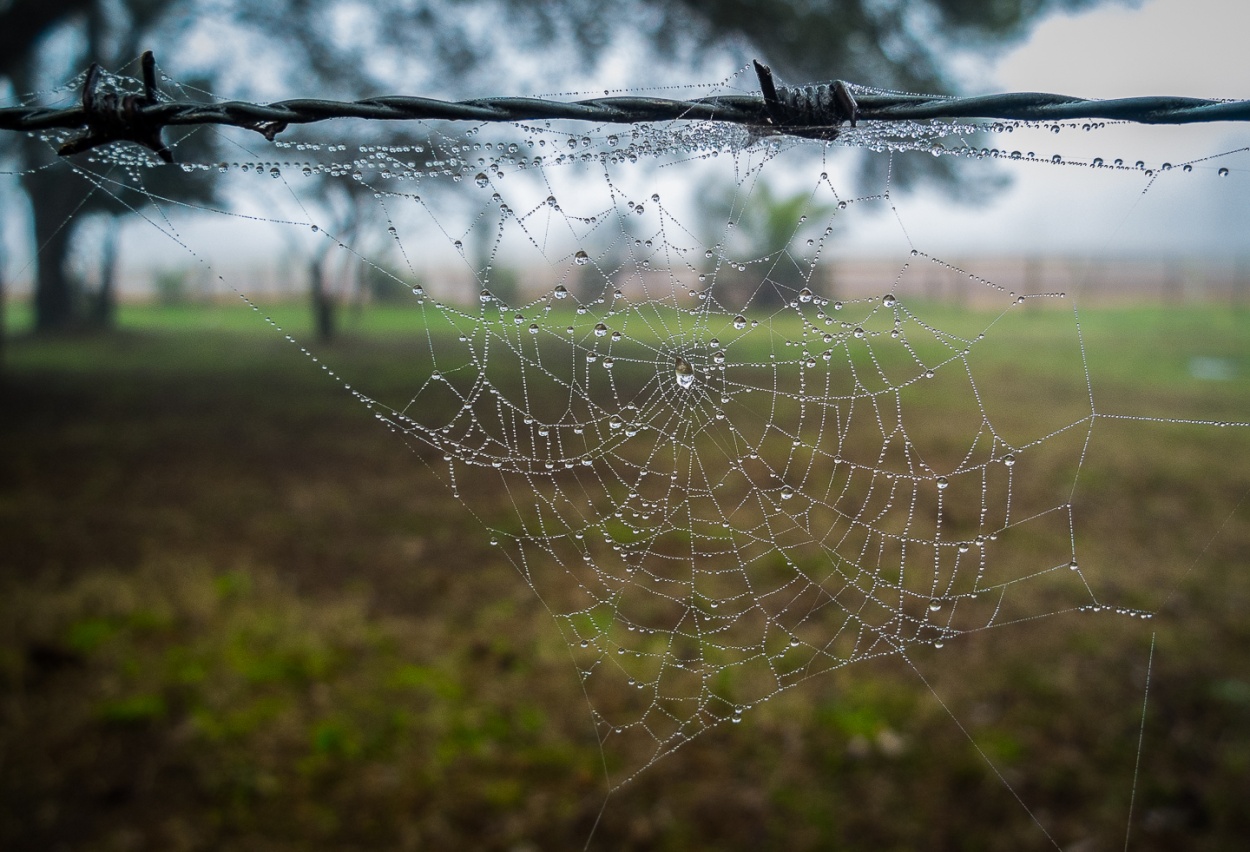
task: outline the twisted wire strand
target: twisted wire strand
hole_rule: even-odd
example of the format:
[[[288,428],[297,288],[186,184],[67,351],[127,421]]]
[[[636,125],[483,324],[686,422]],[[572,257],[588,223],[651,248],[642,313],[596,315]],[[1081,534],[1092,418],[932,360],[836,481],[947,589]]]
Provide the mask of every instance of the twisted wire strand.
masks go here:
[[[235,100],[208,104],[168,101],[140,108],[137,113],[147,120],[168,126],[214,124],[253,128],[266,124],[305,124],[340,118],[379,120],[442,120],[488,122],[508,122],[549,119],[568,119],[604,123],[634,123],[683,119],[731,122],[741,124],[765,124],[769,119],[759,96],[734,96],[707,98],[690,101],[637,97],[609,97],[569,102],[517,97],[499,97],[453,102],[421,97],[387,96],[347,102],[318,99],[295,99],[263,104]],[[28,131],[83,127],[89,123],[89,114],[83,107],[55,108],[0,108],[0,130]]]
[[[610,124],[681,120],[727,122],[784,134],[833,139],[845,123],[918,121],[938,119],[992,119],[1034,121],[1097,119],[1159,124],[1250,120],[1250,100],[1226,101],[1195,98],[1155,96],[1097,100],[1047,93],[1012,93],[967,97],[896,94],[853,94],[851,85],[841,81],[792,87],[774,85],[770,69],[756,62],[762,95],[728,95],[685,100],[645,97],[605,97],[567,102],[525,97],[495,97],[452,102],[424,97],[384,96],[348,102],[309,98],[263,104],[231,100],[209,104],[157,100],[153,80],[154,60],[150,51],[143,55],[145,95],[133,96],[98,95],[100,68],[94,64],[86,77],[81,105],[67,108],[13,107],[0,109],[0,130],[27,131],[85,128],[84,133],[62,146],[61,154],[72,154],[121,140],[141,144],[170,160],[159,135],[162,127],[211,124],[244,127],[273,138],[289,126],[342,118],[374,120],[433,120],[507,122],[558,119]]]

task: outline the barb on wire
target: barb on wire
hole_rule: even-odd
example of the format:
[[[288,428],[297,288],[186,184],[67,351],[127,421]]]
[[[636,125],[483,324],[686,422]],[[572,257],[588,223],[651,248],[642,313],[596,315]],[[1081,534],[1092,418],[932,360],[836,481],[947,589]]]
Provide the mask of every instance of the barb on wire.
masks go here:
[[[142,54],[143,95],[119,95],[115,93],[98,94],[101,71],[99,63],[93,63],[88,70],[82,93],[82,108],[87,128],[86,132],[62,145],[58,153],[64,157],[117,141],[131,141],[150,149],[166,163],[173,163],[173,156],[162,140],[162,123],[145,114],[144,109],[157,104],[155,80],[155,60],[152,51]]]
[[[791,87],[777,85],[768,66],[754,63],[762,94],[716,96],[684,101],[649,97],[607,97],[568,102],[532,98],[496,97],[454,102],[421,97],[391,96],[344,102],[316,99],[295,99],[266,104],[232,101],[205,104],[159,100],[156,93],[153,55],[149,50],[142,57],[144,94],[138,95],[99,94],[100,68],[94,63],[86,77],[80,106],[62,109],[18,107],[0,109],[0,130],[37,131],[60,128],[84,130],[63,145],[59,152],[66,156],[118,141],[135,142],[155,152],[165,163],[174,161],[161,136],[164,127],[211,124],[237,126],[260,132],[270,140],[290,126],[340,118],[380,120],[449,120],[492,122],[562,119],[607,123],[634,123],[676,120],[714,121],[746,125],[763,131],[828,140],[836,138],[845,124],[951,119],[994,119],[1036,121],[1099,119],[1159,124],[1250,120],[1250,100],[1222,101],[1182,97],[1146,97],[1094,100],[1044,93],[1014,93],[969,97],[852,93],[852,85],[842,81]]]

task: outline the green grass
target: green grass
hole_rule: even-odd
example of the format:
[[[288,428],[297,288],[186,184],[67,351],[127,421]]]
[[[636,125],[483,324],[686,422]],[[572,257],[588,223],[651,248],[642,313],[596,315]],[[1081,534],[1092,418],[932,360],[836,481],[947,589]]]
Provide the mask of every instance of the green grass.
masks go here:
[[[560,627],[442,482],[440,462],[378,427],[361,405],[246,306],[199,309],[126,306],[119,335],[9,340],[0,407],[0,541],[4,541],[0,613],[0,848],[201,849],[582,848],[603,804],[602,759]],[[977,633],[913,656],[917,668],[1059,845],[1123,849],[1149,643],[1157,638],[1131,848],[1234,849],[1250,829],[1241,793],[1250,763],[1250,600],[1247,430],[1099,421],[1074,497],[1083,569],[1105,597],[1159,611],[1154,621],[1078,613]],[[855,665],[799,685],[667,757],[608,800],[592,849],[1047,849],[1046,838],[909,665],[894,657]],[[1250,409],[1250,322],[1227,309],[1098,308],[1080,314],[1099,412],[1243,420]],[[976,375],[1004,406],[1083,397],[1085,380],[1070,313],[1045,308],[1005,316],[977,349]],[[346,321],[344,339],[315,353],[362,390],[385,399],[411,392],[425,340],[409,309],[374,308]],[[973,335],[995,316],[922,304],[916,310],[935,325]],[[949,423],[937,415],[912,422],[916,441],[950,442]],[[309,326],[300,304],[271,315],[302,341]],[[1069,602],[1041,588],[1025,609],[1053,612]],[[1230,372],[1218,381],[1194,378],[1200,359],[1218,359]],[[508,507],[482,495],[477,506],[506,520]],[[1053,482],[1067,489],[1074,476],[1056,457]]]

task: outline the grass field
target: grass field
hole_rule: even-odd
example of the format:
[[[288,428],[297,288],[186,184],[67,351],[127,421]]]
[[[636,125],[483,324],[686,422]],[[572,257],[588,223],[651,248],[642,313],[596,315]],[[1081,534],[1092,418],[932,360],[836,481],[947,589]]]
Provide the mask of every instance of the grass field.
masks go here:
[[[1074,496],[1081,561],[1106,597],[1158,613],[1152,621],[1077,612],[964,636],[942,648],[855,665],[804,684],[753,710],[745,724],[715,728],[605,800],[602,759],[571,658],[548,612],[441,482],[430,457],[377,426],[366,409],[246,307],[148,309],[125,307],[118,335],[52,340],[10,339],[0,394],[0,542],[0,848],[17,850],[572,849],[648,849],[1124,849],[1176,849],[1239,849],[1250,828],[1244,804],[1250,764],[1250,429],[1100,420]],[[1250,419],[1250,315],[1212,306],[1101,308],[1080,313],[1097,412],[1213,421]],[[1008,396],[1083,400],[1087,390],[1070,311],[1031,310],[986,348],[980,376]],[[381,400],[402,399],[413,389],[414,313],[372,308],[347,321],[343,340],[316,353],[348,381]],[[942,327],[982,328],[992,317],[928,305],[924,316]],[[272,315],[298,336],[308,327],[300,305]],[[912,424],[917,436],[939,439],[947,424],[938,415]],[[1038,612],[1066,609],[1065,600],[1037,600]],[[1073,470],[1055,469],[1055,482],[1071,484]]]

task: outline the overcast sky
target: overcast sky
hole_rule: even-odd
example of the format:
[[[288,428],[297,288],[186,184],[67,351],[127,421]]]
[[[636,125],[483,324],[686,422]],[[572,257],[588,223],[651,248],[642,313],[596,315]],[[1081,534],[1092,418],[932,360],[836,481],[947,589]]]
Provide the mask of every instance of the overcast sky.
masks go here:
[[[1013,163],[1013,188],[987,206],[975,210],[956,208],[942,200],[913,199],[903,205],[912,228],[960,251],[1108,253],[1115,254],[1238,255],[1250,251],[1250,157],[1242,151],[1195,164],[1193,172],[1162,175],[1143,196],[1148,180],[1140,175]],[[1098,98],[1150,95],[1181,95],[1212,98],[1250,98],[1250,70],[1245,61],[1245,39],[1250,30],[1250,3],[1245,0],[1148,0],[1136,8],[1110,5],[1083,14],[1058,16],[1040,23],[1031,40],[997,60],[985,81],[984,91],[1043,91]],[[1178,164],[1250,146],[1250,126],[1236,122],[1179,127],[1131,126],[1089,135],[1065,131],[1051,140],[1037,141],[1039,155],[1115,159]],[[859,251],[892,244],[898,231],[890,221],[876,221],[856,232]],[[1230,169],[1228,178],[1216,178],[1222,166]]]

